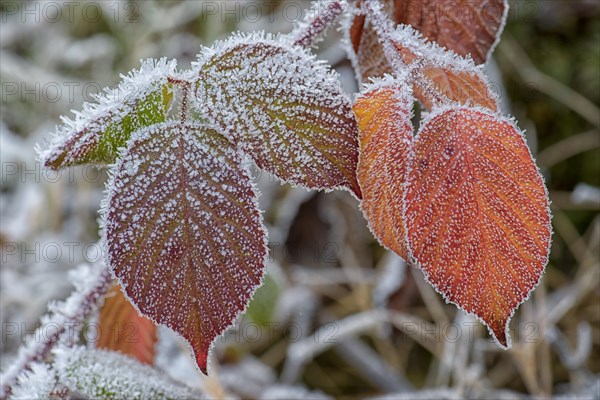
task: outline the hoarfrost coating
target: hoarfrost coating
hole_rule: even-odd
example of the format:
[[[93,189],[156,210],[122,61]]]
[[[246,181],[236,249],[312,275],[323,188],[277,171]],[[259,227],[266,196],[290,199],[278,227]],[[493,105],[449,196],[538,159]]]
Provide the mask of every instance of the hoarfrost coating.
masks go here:
[[[222,334],[246,307],[255,290],[261,283],[265,268],[266,238],[253,185],[237,151],[226,139],[206,125],[170,121],[136,132],[113,169],[103,215],[108,262],[132,304],[144,315],[175,330],[190,342],[200,369],[206,374],[208,353],[214,339]]]
[[[197,101],[193,103],[203,115],[207,115],[218,129],[261,167],[285,181],[312,189],[348,188],[359,197],[360,193],[354,174],[358,153],[356,137],[357,131],[349,99],[340,88],[338,76],[303,48],[291,44],[286,37],[259,33],[247,35],[237,35],[201,52],[197,66],[199,77],[196,84]]]

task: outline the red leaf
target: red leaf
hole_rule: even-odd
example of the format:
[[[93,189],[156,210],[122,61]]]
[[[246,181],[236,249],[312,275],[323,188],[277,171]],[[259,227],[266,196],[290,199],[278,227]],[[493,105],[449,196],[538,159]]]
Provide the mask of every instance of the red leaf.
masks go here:
[[[549,203],[544,182],[531,156],[522,134],[511,122],[482,109],[456,108],[435,112],[423,125],[415,139],[410,161],[405,200],[405,218],[411,255],[422,269],[430,283],[449,301],[482,319],[488,326],[491,333],[503,347],[510,347],[508,323],[515,309],[523,302],[538,283],[547,261],[551,236]]]
[[[508,4],[506,0],[424,0],[414,1],[394,0],[394,22],[409,25],[421,32],[425,37],[462,56],[470,55],[473,60],[478,64],[484,63],[493,49],[503,29],[508,9]]]
[[[100,311],[99,320],[99,336],[96,342],[96,347],[117,351],[133,357],[146,364],[153,364],[155,353],[155,346],[157,339],[155,324],[150,320],[139,315],[135,308],[129,303],[117,285],[113,285],[106,297],[105,302]]]
[[[266,237],[252,184],[248,174],[242,167],[237,150],[222,136],[204,125],[185,125],[173,122],[156,125],[136,133],[115,169],[109,189],[105,221],[109,263],[129,299],[142,314],[175,330],[191,344],[199,368],[206,374],[208,352],[214,339],[225,331],[245,308],[263,278],[266,253]]]
[[[257,165],[285,181],[312,189],[348,188],[360,199],[360,193],[355,175],[358,156],[357,129],[351,110],[351,102],[340,88],[338,76],[306,50],[288,43],[282,38],[277,39],[261,34],[253,34],[248,36],[235,36],[211,50],[207,49],[201,61],[196,94],[200,100],[201,112],[212,120],[230,140],[255,161]]]
[[[402,212],[402,199],[404,192],[404,185],[407,162],[412,139],[412,127],[411,120],[412,98],[406,91],[406,86],[398,82],[391,82],[366,91],[357,98],[353,108],[359,128],[360,155],[357,172],[357,177],[363,196],[361,207],[372,231],[381,244],[397,253],[406,260],[409,257],[405,239],[406,235]]]
[[[480,67],[476,66],[471,59],[462,57],[441,47],[437,44],[428,42],[422,34],[411,27],[404,25],[399,26],[394,30],[379,19],[373,21],[379,24],[378,30],[382,35],[381,39],[385,44],[385,56],[383,46],[372,48],[373,56],[385,59],[389,57],[399,59],[398,62],[413,67],[411,77],[415,96],[426,108],[431,109],[435,106],[441,106],[456,103],[472,106],[476,105],[488,108],[493,111],[498,111],[497,97],[490,87],[487,78]],[[376,66],[376,60],[373,65],[369,64],[362,67],[363,78],[370,75],[365,68],[370,71],[389,72]],[[374,30],[369,30],[374,40],[378,40]],[[403,66],[396,69],[407,69]]]
[[[490,89],[488,81],[481,68],[475,65],[472,60],[458,56],[441,48],[436,43],[427,43],[421,34],[406,26],[400,26],[389,37],[391,51],[395,51],[406,65],[418,64],[413,73],[415,97],[429,109],[434,107],[456,103],[473,106],[477,105],[488,108],[493,111],[498,111],[498,105],[495,93]]]
[[[508,7],[506,0],[420,0],[416,1],[394,0],[384,0],[385,10],[395,23],[409,25],[421,32],[428,40],[433,41],[461,56],[470,55],[476,64],[483,64],[492,52],[503,29]],[[349,50],[355,57],[355,68],[362,81],[391,72],[382,48],[368,19],[363,15],[356,15],[348,25],[347,34],[351,46]],[[360,7],[361,1],[355,6]]]
[[[431,110],[435,106],[447,105],[455,102],[463,105],[480,106],[487,108],[493,111],[498,111],[498,105],[496,96],[490,89],[486,78],[481,71],[474,69],[468,69],[462,70],[448,65],[444,66],[438,66],[434,64],[426,65],[415,74],[415,81],[414,86],[415,96],[426,108]]]

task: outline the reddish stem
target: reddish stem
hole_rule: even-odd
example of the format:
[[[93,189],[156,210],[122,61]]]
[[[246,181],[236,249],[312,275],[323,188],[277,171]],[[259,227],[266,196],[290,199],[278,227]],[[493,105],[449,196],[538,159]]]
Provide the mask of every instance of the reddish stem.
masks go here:
[[[346,0],[332,0],[321,10],[318,9],[318,4],[314,8],[312,18],[302,24],[291,33],[292,38],[294,38],[294,44],[299,45],[303,47],[308,48],[315,44],[318,40],[321,34],[335,22],[342,13],[347,5]]]
[[[189,108],[189,93],[191,85],[191,82],[186,80],[181,79],[172,77],[167,77],[167,82],[171,83],[180,87],[182,91],[182,96],[180,114],[182,124],[187,121],[188,112]]]

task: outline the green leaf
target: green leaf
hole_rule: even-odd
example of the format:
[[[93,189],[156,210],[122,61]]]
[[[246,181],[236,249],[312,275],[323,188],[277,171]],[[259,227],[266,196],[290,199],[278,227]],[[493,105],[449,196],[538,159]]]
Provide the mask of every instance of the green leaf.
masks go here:
[[[81,346],[70,348],[58,348],[54,350],[55,358],[54,367],[58,374],[59,381],[71,390],[82,394],[91,399],[186,399],[201,398],[201,394],[195,392],[179,383],[172,381],[152,367],[145,365],[130,357],[114,352],[105,350],[87,349]]]
[[[45,166],[56,170],[64,167],[89,163],[104,165],[114,163],[121,148],[125,146],[132,133],[141,128],[165,121],[166,116],[173,96],[167,76],[175,71],[175,63],[162,59],[156,63],[152,60],[143,61],[139,71],[134,71],[128,76],[124,77],[118,88],[105,91],[97,97],[97,103],[84,103],[83,112],[77,113],[74,120],[65,118],[63,126],[59,127],[48,149],[42,152],[41,157]]]
[[[207,116],[220,131],[261,167],[284,181],[311,189],[347,188],[360,197],[360,192],[355,174],[358,157],[358,133],[349,98],[341,90],[338,76],[306,50],[287,42],[284,38],[256,33],[248,36],[235,35],[228,41],[215,45],[213,49],[205,49],[199,62],[199,78],[196,83],[197,105],[201,114]]]

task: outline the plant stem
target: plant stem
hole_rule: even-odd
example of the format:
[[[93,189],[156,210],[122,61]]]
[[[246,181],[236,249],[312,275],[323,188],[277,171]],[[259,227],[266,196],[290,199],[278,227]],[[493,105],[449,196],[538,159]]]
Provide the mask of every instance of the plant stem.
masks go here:
[[[112,278],[108,268],[104,265],[95,265],[96,268],[102,268],[89,281],[88,286],[79,288],[72,293],[64,302],[49,308],[53,311],[47,317],[42,319],[42,326],[36,330],[33,336],[29,338],[29,342],[20,349],[18,357],[1,378],[0,399],[7,399],[10,395],[19,375],[24,371],[30,369],[33,363],[44,360],[53,348],[61,339],[64,333],[68,331],[70,336],[75,336],[77,331],[73,329],[81,326],[84,320],[88,318],[95,309],[110,287]],[[47,328],[50,326],[56,327],[50,334]]]
[[[180,114],[181,124],[186,123],[189,109],[189,93],[191,86],[191,82],[183,79],[171,77],[169,76],[167,79],[169,83],[171,83],[180,87],[182,91],[182,96]]]
[[[332,24],[336,22],[338,18],[346,8],[348,4],[346,0],[331,0],[322,7],[321,2],[317,1],[314,2],[311,10],[304,21],[297,26],[289,35],[293,40],[294,44],[309,48],[314,45],[320,40],[322,33],[328,29]]]

